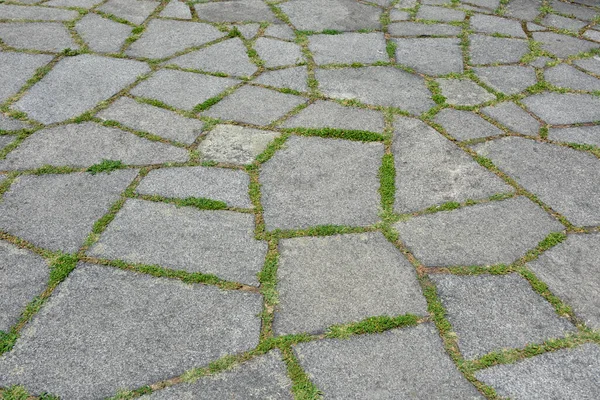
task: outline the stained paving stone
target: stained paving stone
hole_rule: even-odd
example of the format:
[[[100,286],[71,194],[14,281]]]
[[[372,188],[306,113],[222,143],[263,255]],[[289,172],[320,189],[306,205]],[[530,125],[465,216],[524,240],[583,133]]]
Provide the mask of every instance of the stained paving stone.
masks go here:
[[[195,4],[195,8],[198,16],[201,20],[205,20],[213,22],[231,22],[254,21],[280,22],[271,11],[267,4],[260,0],[230,0],[217,3],[205,3]]]
[[[451,201],[463,202],[469,199],[475,199],[486,198],[496,193],[503,193],[512,192],[512,188],[506,184],[492,173],[486,170],[461,150],[432,128],[421,121],[402,117],[397,120],[394,125],[395,131],[392,146],[392,152],[395,156],[396,178],[396,188],[395,211],[399,213],[405,213],[417,211],[433,205],[437,205]]]
[[[577,330],[568,320],[557,315],[552,305],[534,291],[529,283],[518,274],[510,274],[501,276],[488,275],[470,276],[446,275],[432,275],[431,278],[436,285],[439,298],[446,311],[446,316],[458,338],[458,346],[463,356],[468,359],[478,358],[490,352],[513,348],[522,348],[529,344],[541,343],[549,339],[562,337]]]
[[[577,90],[592,91],[600,90],[600,79],[594,77],[571,66],[564,64],[560,64],[548,69],[544,72],[544,76],[547,81],[555,86]]]
[[[520,93],[528,87],[536,84],[537,80],[535,71],[533,67],[506,65],[508,66],[486,67],[473,68],[474,72],[481,81],[494,89],[509,95]]]
[[[439,85],[443,96],[446,97],[446,103],[453,105],[471,106],[483,103],[488,101],[495,100],[495,96],[471,80],[455,79],[437,79],[436,81]]]
[[[87,253],[93,256],[108,259],[120,259],[128,262],[158,265],[167,268],[215,275],[223,279],[254,285],[258,285],[257,273],[262,269],[268,243],[254,239],[254,216],[250,214],[218,210],[199,210],[192,207],[180,207],[170,204],[132,199],[128,199],[123,207],[101,236],[99,240]]]
[[[340,64],[361,63],[373,63],[379,61],[389,61],[386,51],[386,42],[383,33],[374,32],[372,33],[345,33],[337,35],[310,35],[308,46],[312,54],[314,59],[317,64],[327,64],[336,63]]]
[[[516,137],[502,139],[477,146],[475,150],[480,154],[491,159],[495,165],[513,178],[526,189],[532,192],[542,201],[564,216],[571,222],[577,225],[586,226],[598,225],[600,221],[600,176],[597,172],[600,167],[600,160],[589,154],[565,147],[543,143]]]
[[[419,9],[416,15],[416,18],[427,20],[435,20],[444,22],[461,21],[465,19],[465,15],[464,11],[447,8],[431,6],[427,5],[422,5]]]
[[[260,58],[265,61],[265,67],[277,67],[297,64],[303,61],[300,45],[275,39],[265,38],[258,38],[253,46]]]
[[[134,24],[139,25],[143,23],[152,13],[160,3],[159,1],[145,0],[109,0],[98,8],[99,11],[117,16],[118,17],[126,20]]]
[[[58,22],[39,22],[37,23],[0,23],[0,39],[7,45],[19,49],[26,49],[53,52],[59,52],[69,48],[75,50],[79,48],[64,25]]]
[[[233,79],[181,71],[164,69],[158,71],[148,79],[142,82],[129,92],[134,95],[147,98],[156,99],[169,105],[179,109],[189,110],[209,99],[216,96],[231,87],[235,86],[239,82]]]
[[[0,229],[30,242],[39,247],[71,253],[76,252],[92,230],[93,224],[104,215],[136,176],[137,170],[122,170],[94,175],[83,173],[48,175],[31,175],[19,177],[3,196],[3,201],[0,205]]]
[[[493,136],[499,135],[503,133],[500,129],[473,112],[452,109],[448,108],[440,111],[435,117],[434,121],[442,126],[450,135],[459,140],[467,140]]]
[[[65,120],[77,116],[95,106],[98,102],[108,99],[126,86],[133,83],[138,76],[149,71],[149,67],[141,62],[130,60],[109,58],[88,54],[84,54],[73,57],[68,57],[61,60],[55,65],[53,69],[38,82],[18,101],[12,106],[17,110],[25,112],[32,118],[46,124]]]
[[[574,64],[588,71],[597,75],[600,75],[600,56],[595,56],[591,58],[589,58],[581,59],[573,61]]]
[[[474,34],[470,36],[471,45],[470,50],[471,62],[476,65],[491,64],[499,63],[502,64],[515,63],[519,62],[524,55],[529,52],[528,41],[521,39],[503,38]]]
[[[108,108],[102,111],[95,116],[101,119],[117,121],[127,127],[140,131],[151,133],[162,137],[168,139],[187,144],[192,144],[203,130],[204,123],[198,119],[186,118],[171,111],[146,104],[142,104],[128,97],[124,97],[119,99]],[[166,148],[162,151],[169,151]]]
[[[254,23],[248,23],[246,24],[242,24],[234,25],[240,32],[244,38],[249,39],[250,39],[256,36],[260,28],[260,24]]]
[[[479,14],[475,14],[469,20],[472,29],[476,32],[489,33],[489,34],[498,33],[511,36],[512,37],[523,38],[527,37],[524,32],[519,21],[494,16]]]
[[[50,273],[50,269],[46,261],[38,255],[30,251],[19,248],[12,244],[4,241],[0,241],[0,303],[2,311],[0,313],[0,331],[8,332],[12,326],[18,322],[21,314],[29,303],[37,296],[42,293],[48,281]]]
[[[511,17],[523,20],[532,21],[540,14],[540,8],[543,4],[542,5],[542,0],[512,0],[506,7],[505,15]]]
[[[192,19],[192,15],[191,12],[190,7],[187,3],[177,0],[171,0],[160,13],[161,17],[173,18],[184,19]]]
[[[558,15],[552,14],[548,14],[541,20],[541,24],[546,26],[550,26],[559,29],[563,29],[568,30],[574,32],[578,32],[582,28],[587,25],[586,22],[584,22],[570,18],[568,18]]]
[[[288,25],[280,24],[275,24],[270,26],[265,30],[264,35],[281,39],[288,40],[295,40],[296,36],[294,31]]]
[[[24,122],[17,119],[12,118],[0,113],[0,131],[4,131],[8,132],[12,131],[16,131],[28,128],[30,125]]]
[[[318,225],[344,225],[361,226],[370,225],[378,221],[379,196],[378,192],[379,186],[378,171],[383,153],[383,145],[379,143],[367,143],[311,137],[292,136],[287,140],[285,148],[276,153],[261,169],[260,178],[262,186],[262,202],[264,209],[264,217],[267,229],[301,229]]]
[[[48,55],[11,52],[0,52],[0,102],[3,102],[13,95],[17,93],[22,86],[33,76],[37,69],[47,64],[52,60],[52,56]]]
[[[57,9],[46,7],[25,6],[5,4],[0,4],[0,19],[5,20],[20,20],[43,21],[67,21],[75,19],[79,16],[79,12],[72,10]]]
[[[600,125],[595,125],[593,126],[584,126],[564,128],[550,128],[548,132],[548,139],[553,140],[564,142],[584,144],[594,145],[600,147]]]
[[[308,92],[309,88],[307,83],[308,75],[306,67],[302,66],[294,67],[269,71],[265,71],[255,79],[252,81],[257,83],[280,88],[289,88],[301,92]]]
[[[583,123],[596,121],[600,120],[600,99],[594,96],[585,94],[542,93],[525,98],[522,102],[527,108],[546,122],[552,125]]]
[[[455,38],[411,38],[409,39],[393,39],[396,43],[396,59],[399,64],[413,68],[419,72],[430,75],[443,75],[451,73],[463,73],[463,63],[462,52],[460,46],[460,40]]]
[[[133,27],[107,19],[95,14],[89,13],[76,23],[75,28],[77,32],[93,51],[108,53],[119,53],[121,48],[131,33]]]
[[[541,43],[541,48],[561,58],[567,58],[568,56],[575,55],[582,52],[587,52],[595,48],[599,48],[600,44],[576,38],[566,35],[559,34],[552,32],[533,32],[533,38],[534,40]]]
[[[141,182],[136,189],[137,193],[148,195],[158,195],[169,198],[205,198],[223,201],[230,207],[247,208],[253,208],[248,194],[248,190],[250,182],[248,174],[239,170],[196,166],[194,167],[164,168],[152,170]]]
[[[404,222],[400,222],[395,225],[400,237],[419,260],[428,266],[479,265],[509,264],[525,254],[529,249],[533,248],[550,233],[561,231],[565,228],[539,207],[524,197],[518,197],[502,201],[481,204],[447,212],[442,212],[416,217]]]
[[[405,22],[393,23],[389,25],[388,30],[391,36],[415,36],[419,37],[434,36],[456,36],[460,34],[461,30],[459,27],[443,24],[427,24],[407,21]]]
[[[491,118],[513,131],[518,133],[535,136],[539,134],[540,126],[539,122],[520,107],[514,103],[510,102],[504,102],[493,106],[489,106],[481,109],[481,112]]]
[[[412,113],[419,114],[436,105],[431,99],[431,93],[427,88],[422,78],[393,67],[365,67],[363,68],[346,68],[326,70],[318,69],[316,73],[316,78],[319,82],[321,91],[328,96],[340,99],[356,99],[368,104],[397,107]]]
[[[281,10],[287,15],[296,29],[303,30],[321,31],[325,30],[356,31],[363,29],[380,29],[381,25],[379,19],[382,11],[376,7],[358,3],[352,0],[332,0],[325,2],[315,2],[311,0],[291,0],[280,5]]]
[[[375,394],[381,399],[405,398],[424,399],[481,399],[482,397],[477,391],[460,373],[444,351],[439,335],[430,322],[416,327],[393,330],[380,334],[358,336],[348,340],[338,339],[331,339],[299,344],[294,348],[301,366],[305,369],[311,379],[328,399],[370,398]]]
[[[587,343],[573,349],[563,349],[518,361],[513,364],[498,365],[476,372],[477,379],[493,387],[500,396],[516,399],[530,399],[539,400],[552,398],[587,399],[600,397],[600,388],[597,377],[597,372],[600,367],[600,348],[597,344]]]
[[[80,264],[53,294],[49,302],[24,330],[14,349],[0,361],[0,385],[21,384],[36,394],[47,390],[65,399],[92,399],[114,395],[120,389],[133,389],[159,381],[166,377],[180,375],[187,369],[205,364],[226,354],[246,351],[257,346],[260,326],[261,299],[257,294],[239,291],[223,291],[215,287],[195,285],[107,267],[88,264]]]

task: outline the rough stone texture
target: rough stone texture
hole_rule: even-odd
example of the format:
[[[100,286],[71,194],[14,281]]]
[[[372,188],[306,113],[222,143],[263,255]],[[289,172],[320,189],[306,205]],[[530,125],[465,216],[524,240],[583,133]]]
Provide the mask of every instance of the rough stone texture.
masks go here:
[[[306,67],[302,66],[294,67],[264,72],[256,78],[253,82],[270,86],[281,88],[288,88],[302,92],[308,92],[309,88],[307,82],[308,76]]]
[[[5,20],[24,20],[47,21],[68,21],[76,18],[80,15],[77,11],[56,9],[45,7],[28,7],[16,5],[0,4],[0,19]]]
[[[522,57],[529,51],[528,42],[522,39],[503,38],[474,34],[470,36],[470,50],[471,62],[476,65],[501,63],[499,64],[515,63],[519,62]]]
[[[0,131],[15,131],[28,128],[30,125],[22,121],[4,115],[4,114],[0,113]]]
[[[260,24],[252,23],[249,23],[245,24],[241,24],[235,25],[235,26],[240,32],[244,38],[249,39],[250,39],[256,36],[260,28]]]
[[[543,57],[539,57],[530,62],[529,64],[537,68],[544,68],[548,62],[554,61],[552,59],[548,57],[542,56]]]
[[[428,20],[435,20],[445,22],[457,21],[461,21],[465,19],[465,14],[463,11],[454,9],[431,6],[427,5],[422,5],[419,9],[417,13],[416,18]]]
[[[192,17],[191,11],[189,5],[184,2],[177,0],[171,0],[167,5],[160,14],[161,17],[166,17],[182,19],[191,19]]]
[[[591,49],[600,47],[600,44],[572,37],[551,32],[534,32],[533,37],[535,41],[541,42],[541,48],[559,57],[563,58],[583,52],[591,51]]]
[[[436,79],[439,85],[443,96],[445,97],[448,104],[454,105],[471,106],[483,103],[488,101],[495,100],[495,96],[474,82],[469,80],[455,79]]]
[[[39,22],[37,23],[0,23],[0,38],[6,45],[20,49],[28,49],[52,52],[60,52],[67,48],[74,49],[78,49],[79,47],[72,38],[63,24],[55,22]]]
[[[53,0],[42,3],[45,6],[68,7],[76,7],[89,9],[95,5],[101,3],[103,0]],[[31,2],[37,2],[40,0],[32,0],[34,1],[28,0]]]
[[[97,265],[81,264],[53,294],[48,303],[25,328],[14,349],[0,361],[0,385],[22,384],[37,395],[46,390],[65,399],[93,399],[115,395],[118,389],[133,389],[159,381],[166,377],[180,375],[187,369],[205,364],[226,354],[246,351],[258,345],[260,321],[257,315],[261,310],[261,299],[257,294],[238,291],[223,291],[211,286],[195,285]]]
[[[559,29],[563,29],[571,31],[576,33],[582,28],[587,25],[585,22],[579,21],[574,19],[568,18],[553,14],[547,14],[541,21],[542,25],[554,27]]]
[[[309,36],[309,41],[308,46],[313,55],[314,60],[318,64],[326,64],[337,63],[348,64],[356,62],[361,63],[373,63],[379,61],[389,61],[386,51],[386,42],[383,33],[374,32],[372,33],[345,33],[337,35],[315,35]]]
[[[586,31],[583,36],[584,36],[589,39],[593,40],[597,42],[600,42],[600,31],[590,29]]]
[[[307,332],[320,333],[331,325],[356,322],[372,316],[386,315],[393,316],[405,314],[427,315],[427,306],[412,266],[380,232],[349,235],[340,235],[324,237],[304,237],[280,241],[280,256],[278,270],[278,289],[280,302],[275,316],[273,328],[276,334],[281,335]]]
[[[270,68],[297,64],[303,61],[301,49],[297,44],[269,38],[258,38],[253,46],[260,58],[265,61],[265,66]]]
[[[170,204],[129,199],[88,253],[101,258],[119,259],[134,263],[155,264],[168,268],[216,275],[224,279],[254,285],[258,284],[257,273],[261,270],[267,249],[267,242],[254,240],[254,215],[226,211],[200,210],[190,207],[180,207]]]
[[[6,52],[0,52],[0,102],[3,102],[13,95],[17,93],[22,86],[26,83],[28,79],[32,77],[37,69],[47,64],[52,60],[52,56],[48,55]]]
[[[507,5],[505,15],[510,17],[517,18],[522,20],[533,21],[540,13],[539,9],[542,5],[542,0],[513,0]]]
[[[7,146],[13,142],[16,138],[15,136],[2,135],[1,137],[0,135],[0,150],[4,149]]]
[[[444,109],[435,116],[434,121],[442,126],[450,135],[459,140],[466,140],[499,135],[504,132],[473,112],[450,109]]]
[[[97,52],[114,53],[119,53],[121,48],[125,41],[131,33],[132,29],[130,26],[118,23],[91,13],[85,16],[75,25],[75,29],[92,50]]]
[[[264,35],[286,40],[295,40],[296,36],[294,31],[287,25],[280,24],[276,24],[270,26],[265,30]]]
[[[114,15],[137,25],[142,24],[150,15],[160,3],[158,1],[146,0],[109,0],[97,9],[103,12]]]
[[[94,223],[108,211],[110,207],[136,176],[137,170],[123,170],[93,175],[86,173],[51,175],[27,175],[18,178],[3,196],[3,201],[0,205],[0,229],[24,239],[39,247],[71,253],[77,251],[91,231]]]
[[[393,36],[415,36],[419,37],[432,36],[457,36],[462,31],[459,27],[443,24],[426,24],[414,22],[402,22],[398,23],[393,23],[389,25],[389,33]]]
[[[264,2],[260,0],[229,0],[218,3],[205,3],[195,4],[195,8],[198,16],[201,20],[205,20],[215,22],[230,22],[257,21],[280,22],[275,16]]]
[[[283,12],[287,14],[292,23],[297,29],[302,30],[322,31],[326,29],[344,31],[356,31],[362,29],[381,29],[379,18],[382,11],[378,8],[358,3],[352,0],[330,0],[326,2],[315,2],[312,0],[291,0],[280,5]]]
[[[489,33],[489,34],[498,33],[519,38],[527,38],[519,22],[514,20],[487,15],[479,14],[475,14],[470,19],[471,28],[476,32]]]
[[[548,69],[544,72],[544,76],[547,81],[556,86],[577,90],[592,91],[600,91],[600,79],[599,79],[580,71],[574,67],[564,64],[560,64]]]
[[[489,106],[481,109],[482,113],[497,121],[508,128],[512,131],[523,134],[535,136],[538,135],[540,127],[540,123],[520,107],[514,103],[510,102],[504,102],[493,106]]]
[[[417,258],[428,266],[478,265],[509,264],[525,254],[529,249],[533,248],[550,233],[564,230],[563,226],[536,205],[523,196],[498,202],[491,202],[446,212],[442,212],[416,217],[404,222],[400,222],[395,225],[400,234],[400,239],[404,241]]]
[[[586,7],[582,7],[578,5],[553,0],[550,4],[554,11],[571,16],[586,21],[592,21],[596,16],[600,15],[600,10],[597,3],[594,3],[595,8],[591,9]]]
[[[600,120],[600,99],[594,96],[585,94],[542,93],[528,97],[522,101],[529,110],[551,125],[572,124],[597,121]]]
[[[585,144],[594,145],[600,147],[600,125],[596,125],[592,126],[585,126],[565,128],[549,128],[548,137],[551,140],[555,140],[565,142]]]
[[[470,0],[466,1],[466,0],[465,1],[478,7],[482,7],[492,9],[490,10],[495,10],[500,4],[500,0]]]
[[[393,21],[402,21],[409,20],[411,16],[409,12],[403,11],[396,9],[392,9],[390,12],[390,20]]]
[[[264,209],[264,217],[267,229],[300,229],[318,225],[346,225],[359,226],[370,225],[378,221],[379,197],[378,191],[379,187],[378,171],[383,153],[383,145],[379,143],[367,143],[311,137],[292,136],[288,140],[285,147],[276,153],[262,168],[260,176],[262,187],[262,202]]]
[[[528,87],[537,83],[537,80],[534,68],[523,66],[514,66],[485,67],[474,68],[475,73],[480,80],[494,89],[509,95],[520,93]]]
[[[582,59],[573,61],[574,64],[584,69],[597,75],[600,75],[600,56],[595,56],[591,58]]]
[[[412,39],[393,39],[396,43],[396,59],[399,64],[405,65],[425,74],[432,75],[443,75],[451,73],[463,73],[463,65],[462,52],[459,45],[459,39],[453,38],[414,38]]]

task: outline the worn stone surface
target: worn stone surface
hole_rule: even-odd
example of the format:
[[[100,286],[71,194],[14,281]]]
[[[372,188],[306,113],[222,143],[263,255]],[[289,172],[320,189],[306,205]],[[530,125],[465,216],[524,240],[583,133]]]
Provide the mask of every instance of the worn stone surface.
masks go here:
[[[260,28],[260,24],[254,23],[245,23],[247,24],[242,24],[234,25],[240,32],[244,38],[249,39],[250,39],[256,36]]]
[[[39,22],[37,23],[0,23],[0,39],[7,45],[19,49],[37,50],[51,52],[59,52],[69,48],[74,50],[79,48],[63,24],[56,22]]]
[[[287,88],[302,92],[310,91],[307,82],[308,76],[306,67],[302,66],[294,67],[269,71],[265,71],[253,81],[257,83],[280,88]]]
[[[264,35],[286,40],[295,40],[296,36],[294,31],[288,25],[280,24],[274,24],[265,29]]]
[[[137,25],[142,24],[150,15],[160,3],[159,1],[145,0],[109,0],[98,8],[100,11],[111,14]]]
[[[587,25],[586,23],[581,21],[570,18],[568,18],[558,15],[552,14],[548,14],[541,20],[541,24],[547,26],[553,27],[558,29],[562,29],[577,33],[580,29]]]
[[[466,140],[499,135],[504,132],[498,128],[473,112],[457,110],[448,108],[441,111],[435,116],[434,121],[439,124],[452,136],[459,140]]]
[[[540,128],[540,123],[533,117],[516,104],[511,102],[506,102],[495,105],[486,107],[480,110],[482,113],[495,120],[512,131],[523,134],[534,136],[538,135]]]
[[[443,24],[436,24],[434,25],[407,21],[405,22],[394,23],[390,24],[388,29],[390,34],[393,36],[415,36],[419,37],[434,36],[455,36],[459,35],[461,31],[459,27]]]
[[[550,4],[555,11],[559,13],[568,15],[586,21],[592,21],[596,16],[600,15],[600,10],[597,3],[593,4],[596,7],[593,9],[574,4],[557,1],[553,0]]]
[[[65,7],[75,7],[84,8],[88,9],[102,2],[102,0],[53,0],[42,3],[46,6]],[[29,2],[34,3],[39,0],[29,0]]]
[[[600,56],[593,56],[595,57],[577,60],[573,61],[574,64],[584,69],[597,75],[600,75]]]
[[[303,58],[300,47],[294,43],[268,38],[260,38],[255,41],[254,48],[257,51],[260,58],[265,61],[265,67],[277,67],[297,64],[303,61]]]
[[[308,46],[313,55],[314,60],[318,64],[327,64],[336,63],[340,64],[361,63],[373,63],[379,61],[388,61],[388,56],[386,52],[386,42],[383,33],[374,33],[345,33],[337,35],[314,35],[310,36]]]
[[[513,0],[507,5],[505,15],[523,20],[532,21],[540,14],[540,10],[539,10],[542,5],[542,0]]]
[[[440,88],[443,96],[446,97],[446,102],[451,105],[468,106],[472,106],[493,100],[495,99],[495,96],[474,82],[469,80],[455,79],[437,79]]]
[[[77,11],[69,10],[56,9],[45,7],[27,7],[18,5],[0,4],[0,19],[5,20],[23,20],[46,21],[68,21],[76,18],[80,15]]]
[[[565,128],[550,128],[548,134],[549,139],[558,141],[594,145],[600,147],[600,125],[595,125],[591,126],[584,126]]]
[[[108,53],[119,53],[121,48],[132,31],[131,27],[127,25],[118,23],[95,14],[89,13],[76,23],[75,28],[77,32],[93,51]]]
[[[26,83],[28,79],[32,77],[37,69],[47,64],[52,60],[52,56],[48,55],[6,52],[0,52],[0,102],[3,102],[13,95],[17,93],[22,86]]]
[[[416,15],[416,18],[427,20],[433,20],[445,22],[458,21],[462,21],[465,17],[465,13],[462,11],[449,8],[435,7],[436,6],[423,5],[419,9]]]
[[[4,149],[7,146],[13,142],[16,138],[15,136],[3,135],[1,136],[0,137],[0,150]]]
[[[443,75],[451,73],[463,73],[463,63],[462,52],[459,45],[460,41],[455,38],[412,38],[410,39],[394,39],[396,46],[396,58],[398,63],[413,68],[419,72],[431,75]]]
[[[260,21],[277,22],[279,21],[264,2],[260,0],[228,0],[221,3],[206,3],[195,4],[196,13],[200,19],[215,22],[231,22],[254,21]]]
[[[534,32],[533,35],[534,40],[540,42],[543,49],[561,58],[565,58],[571,55],[589,51],[595,48],[599,48],[600,44],[580,39],[565,35],[558,34],[553,32]]]
[[[171,0],[160,13],[161,17],[175,18],[182,19],[192,19],[192,15],[191,13],[190,6],[184,2],[177,0]]]
[[[600,91],[600,79],[594,77],[571,66],[565,64],[561,64],[548,69],[544,72],[544,76],[547,81],[556,86],[577,90],[592,91]]]
[[[525,98],[522,102],[527,108],[546,122],[552,125],[568,124],[572,124],[597,121],[600,120],[600,98],[591,95],[581,94],[542,93]]]
[[[362,29],[378,29],[381,27],[379,19],[381,10],[373,7],[350,0],[332,0],[325,2],[315,2],[311,0],[292,0],[279,5],[283,12],[287,14],[296,29],[303,30],[324,31],[322,30],[356,31]]]
[[[494,16],[479,14],[475,14],[469,20],[471,27],[475,32],[479,32],[492,34],[497,33],[519,38],[527,38],[519,22],[514,20]]]
[[[8,132],[12,131],[16,131],[28,128],[30,125],[23,121],[9,117],[1,113],[0,114],[0,131],[4,131]]]
[[[470,36],[470,50],[471,62],[476,65],[491,64],[500,64],[517,63],[529,50],[527,41],[522,39],[504,38],[474,34]]]
[[[509,95],[520,93],[528,87],[537,83],[537,80],[534,68],[523,66],[514,66],[481,67],[473,69],[478,78],[483,82],[494,89]]]

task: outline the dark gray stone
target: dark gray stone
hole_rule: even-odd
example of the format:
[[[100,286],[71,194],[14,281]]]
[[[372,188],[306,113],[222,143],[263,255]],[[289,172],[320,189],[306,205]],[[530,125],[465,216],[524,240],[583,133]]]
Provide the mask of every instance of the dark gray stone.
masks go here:
[[[471,112],[451,109],[444,109],[435,116],[434,121],[442,126],[450,135],[459,140],[466,140],[499,135],[504,132],[476,114]]]
[[[523,38],[527,38],[523,30],[519,21],[489,15],[479,14],[475,14],[470,19],[471,28],[476,32],[489,33],[489,34],[498,33],[511,36],[512,37]]]
[[[75,28],[77,32],[93,51],[108,53],[119,53],[121,48],[131,33],[132,29],[130,26],[118,23],[95,14],[89,13],[76,23]]]
[[[430,75],[443,75],[451,73],[463,73],[463,63],[462,52],[460,46],[460,40],[455,38],[412,38],[410,39],[393,39],[396,43],[396,61],[400,64],[413,68],[419,72]]]
[[[48,55],[11,52],[0,52],[0,102],[3,102],[13,95],[17,93],[22,86],[26,83],[28,79],[32,77],[37,69],[47,64],[52,60],[52,56]]]
[[[517,18],[522,20],[533,21],[540,13],[540,8],[543,4],[542,5],[542,0],[511,0],[506,9],[505,15],[510,17]]]
[[[190,7],[187,3],[177,0],[171,0],[166,6],[160,14],[161,17],[173,18],[184,19],[192,19],[192,15],[191,12]]]
[[[471,80],[461,79],[438,79],[435,81],[439,84],[442,94],[446,99],[446,103],[453,105],[472,106],[497,99],[495,96]]]
[[[583,123],[596,121],[600,120],[600,99],[594,96],[585,94],[542,93],[525,98],[522,101],[527,108],[546,122],[553,125]]]
[[[230,22],[257,21],[280,22],[271,11],[267,4],[260,0],[228,0],[221,2],[214,2],[195,4],[195,8],[198,16],[201,20],[205,20],[213,22]]]
[[[295,28],[301,30],[323,31],[327,29],[343,31],[356,31],[362,29],[381,29],[380,20],[381,9],[363,4],[358,3],[352,0],[330,0],[326,2],[316,2],[312,0],[290,0],[290,1],[280,4],[280,8],[290,19]]]
[[[587,24],[584,22],[554,14],[548,14],[541,20],[541,24],[546,26],[550,26],[555,28],[568,30],[576,33]]]
[[[317,64],[326,64],[335,63],[348,64],[356,62],[361,63],[373,63],[379,61],[389,61],[386,51],[386,42],[383,33],[377,32],[370,33],[345,33],[337,35],[315,35],[309,36],[309,41],[308,46]]]
[[[427,5],[422,5],[419,9],[416,15],[416,18],[427,20],[433,20],[445,22],[458,21],[464,20],[465,16],[464,11],[448,8],[431,6]]]
[[[60,52],[67,48],[74,49],[80,48],[72,38],[69,32],[62,23],[54,22],[38,22],[36,23],[0,23],[0,38],[5,45],[20,49],[28,49],[52,52]]]
[[[481,109],[482,113],[497,121],[508,128],[512,131],[522,134],[536,136],[539,134],[540,126],[539,122],[520,107],[514,103],[510,102],[504,102],[493,106],[489,106]]]
[[[139,25],[143,23],[152,13],[160,3],[159,1],[145,0],[109,0],[97,9],[103,12],[114,15],[118,17],[126,20],[134,24]]]
[[[55,9],[47,7],[37,7],[33,6],[29,7],[17,5],[0,4],[0,20],[20,20],[43,21],[68,21],[79,17],[79,13],[77,11],[69,10]]]
[[[281,88],[288,88],[302,92],[308,92],[309,88],[307,82],[308,76],[306,67],[302,66],[294,67],[264,72],[256,78],[253,82],[269,86]]]
[[[594,56],[594,57],[577,60],[574,60],[573,63],[578,66],[588,71],[597,75],[600,75],[600,56]]]
[[[509,95],[520,93],[528,87],[537,83],[535,70],[531,67],[511,65],[512,66],[485,67],[473,68],[474,72],[482,82],[499,91]]]
[[[434,36],[457,36],[462,31],[459,27],[443,24],[426,24],[406,21],[406,22],[393,23],[389,25],[388,30],[391,36],[415,36],[419,37]]]
[[[568,56],[575,55],[582,52],[587,52],[595,48],[600,47],[600,44],[572,37],[567,35],[563,35],[552,32],[534,32],[533,35],[534,40],[540,42],[543,49],[555,55],[560,58],[567,58]]]
[[[573,89],[575,90],[594,91],[600,91],[600,79],[599,79],[580,71],[573,67],[566,64],[560,64],[548,69],[544,72],[544,76],[547,81],[555,86]]]
[[[564,128],[550,128],[548,134],[548,139],[564,142],[585,144],[594,145],[600,147],[600,125],[594,125],[592,126],[584,126]]]
[[[476,65],[490,64],[494,64],[498,63],[502,64],[515,63],[519,62],[524,55],[529,52],[528,41],[521,39],[503,38],[474,34],[470,36],[470,50],[471,62]]]
[[[303,61],[303,58],[300,46],[294,43],[268,38],[258,38],[255,42],[253,47],[257,52],[260,58],[265,61],[265,67],[277,67],[297,64]]]

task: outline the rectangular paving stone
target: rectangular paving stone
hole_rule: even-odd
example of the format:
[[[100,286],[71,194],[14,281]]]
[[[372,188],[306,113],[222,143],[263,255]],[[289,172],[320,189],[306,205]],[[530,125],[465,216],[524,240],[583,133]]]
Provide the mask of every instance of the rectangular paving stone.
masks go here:
[[[143,23],[150,15],[160,3],[158,1],[146,0],[109,0],[98,8],[99,11],[117,16],[118,17],[126,20],[134,24],[139,25]]]
[[[456,36],[460,34],[461,30],[459,27],[445,24],[427,24],[407,21],[405,22],[393,23],[389,25],[388,30],[391,36],[414,36],[418,37],[435,36]]]
[[[219,3],[203,3],[195,4],[195,8],[198,16],[201,20],[205,20],[213,22],[231,22],[254,21],[280,22],[271,11],[267,4],[259,0],[227,0]]]
[[[47,7],[25,6],[6,4],[0,4],[0,19],[5,20],[21,20],[44,21],[68,21],[79,17],[79,12],[72,10],[55,9]]]
[[[522,102],[527,108],[546,122],[552,125],[571,124],[600,121],[600,99],[595,96],[585,94],[559,93],[542,93],[525,98]]]
[[[308,30],[320,32],[324,30],[357,31],[361,29],[381,29],[380,19],[381,9],[364,4],[358,3],[352,0],[330,0],[326,2],[316,2],[312,0],[291,0],[280,5],[281,10],[287,15],[296,29],[303,30]]]
[[[93,51],[109,53],[120,53],[121,48],[131,33],[133,27],[107,19],[95,14],[89,13],[76,23],[75,28],[77,32]]]
[[[550,128],[548,132],[548,139],[553,140],[572,143],[576,143],[594,145],[600,147],[600,125],[595,125],[591,126],[583,126],[564,128]]]
[[[544,76],[547,81],[555,86],[577,90],[592,91],[600,91],[600,79],[594,77],[566,64],[560,64],[544,71]]]
[[[38,22],[34,23],[0,23],[0,39],[8,46],[20,49],[26,49],[53,52],[60,52],[68,48],[74,50],[79,49],[79,47],[63,24],[56,22]]]
[[[386,51],[386,42],[383,33],[375,32],[370,33],[344,33],[336,35],[312,35],[308,37],[309,42],[308,46],[317,64],[328,64],[335,63],[348,64],[356,62],[359,63],[373,63],[379,61],[389,61]]]
[[[463,61],[461,48],[459,47],[460,40],[456,38],[412,38],[410,39],[394,39],[396,46],[396,60],[398,64],[404,65],[413,68],[419,72],[429,75],[443,75],[451,73],[463,73]]]
[[[479,111],[508,128],[512,131],[526,135],[537,136],[541,126],[539,122],[519,106],[511,102],[505,102],[483,108]]]
[[[502,38],[476,34],[470,35],[470,54],[471,62],[476,65],[491,64],[501,64],[518,63],[525,54],[529,52],[528,42],[524,39]]]
[[[458,140],[466,140],[499,135],[504,132],[473,112],[458,110],[448,108],[442,110],[434,117],[434,121],[439,124],[452,136]]]
[[[476,32],[488,33],[490,34],[497,33],[519,38],[527,38],[523,30],[519,21],[488,15],[480,14],[476,14],[471,17],[469,21],[472,29]]]
[[[22,86],[26,83],[28,79],[32,77],[37,69],[47,64],[52,60],[52,56],[40,54],[32,54],[12,52],[4,52],[0,51],[0,102],[3,102],[13,95],[17,93]]]
[[[473,68],[474,72],[481,81],[494,89],[509,95],[520,93],[528,87],[537,83],[537,79],[535,69],[531,67],[507,65],[505,66],[485,67]]]

